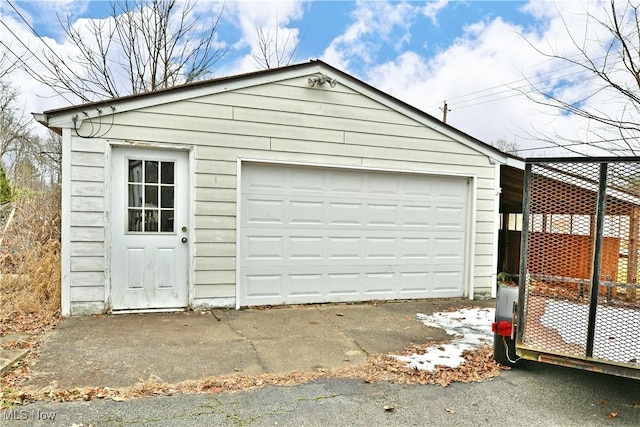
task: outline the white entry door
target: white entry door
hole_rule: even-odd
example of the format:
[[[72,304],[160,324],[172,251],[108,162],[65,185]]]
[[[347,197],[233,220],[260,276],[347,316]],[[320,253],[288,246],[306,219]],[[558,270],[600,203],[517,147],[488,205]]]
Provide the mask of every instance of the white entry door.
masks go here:
[[[179,151],[168,151],[114,147],[112,151],[112,174],[111,181],[112,201],[111,306],[113,310],[182,308],[188,306],[189,249],[188,242],[189,194],[188,153]]]

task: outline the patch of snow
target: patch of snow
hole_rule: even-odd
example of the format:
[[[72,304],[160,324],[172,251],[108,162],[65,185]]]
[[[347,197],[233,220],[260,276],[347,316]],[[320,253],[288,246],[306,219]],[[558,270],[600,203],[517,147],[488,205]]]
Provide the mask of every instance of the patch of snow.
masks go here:
[[[415,354],[408,356],[392,356],[406,363],[408,367],[434,372],[437,365],[454,368],[464,363],[463,352],[467,350],[472,350],[487,345],[491,345],[493,341],[493,333],[491,329],[491,324],[494,320],[495,312],[494,308],[475,308],[473,309],[463,309],[452,312],[439,312],[431,315],[419,314],[417,316],[421,322],[428,326],[443,329],[454,338],[450,343],[437,345],[426,348],[424,354]]]
[[[622,363],[640,363],[640,336],[638,329],[640,322],[640,310],[617,307],[598,306],[597,310],[593,353],[594,357]],[[586,347],[588,321],[589,313],[589,306],[584,304],[575,304],[567,302],[551,300],[546,303],[544,315],[540,318],[542,325],[546,327],[557,331],[565,342],[578,344]]]

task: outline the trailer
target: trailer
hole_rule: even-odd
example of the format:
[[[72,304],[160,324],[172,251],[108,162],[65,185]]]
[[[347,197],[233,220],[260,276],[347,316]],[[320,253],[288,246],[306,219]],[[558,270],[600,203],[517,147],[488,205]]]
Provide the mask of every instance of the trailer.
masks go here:
[[[559,158],[527,159],[525,163],[519,269],[515,286],[499,286],[497,293],[495,320],[492,325],[494,336],[494,359],[501,364],[514,367],[524,359],[640,379],[640,287],[638,280],[640,269],[640,158],[617,157],[613,158]]]

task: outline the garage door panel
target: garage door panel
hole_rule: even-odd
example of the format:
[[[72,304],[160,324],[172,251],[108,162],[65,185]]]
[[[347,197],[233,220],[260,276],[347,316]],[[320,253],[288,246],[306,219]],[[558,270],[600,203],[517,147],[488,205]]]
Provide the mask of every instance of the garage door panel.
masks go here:
[[[327,177],[327,191],[334,194],[336,196],[346,196],[351,197],[360,195],[362,196],[364,187],[363,182],[363,176],[359,174],[355,174],[350,171],[336,170]]]
[[[261,262],[266,261],[279,260],[283,259],[284,247],[284,238],[279,235],[267,235],[265,236],[248,236],[243,242],[243,257],[249,261],[256,261]]]
[[[432,297],[436,294],[440,297],[448,297],[459,296],[459,289],[456,285],[460,278],[460,273],[444,266],[437,271],[417,271],[409,269],[405,271],[380,271],[376,268],[363,272],[353,271],[354,266],[344,266],[340,268],[332,268],[332,271],[312,274],[294,271],[288,274],[271,274],[267,271],[261,271],[258,275],[248,274],[247,279],[246,293],[243,300],[250,305],[260,304],[302,303],[305,297],[312,298],[311,302],[330,301],[360,301],[364,299],[391,299],[424,298]]]
[[[333,233],[329,236],[323,235],[323,230],[308,230],[302,235],[296,234],[296,230],[280,231],[266,230],[256,230],[252,235],[246,236],[241,243],[241,262],[243,266],[260,266],[267,260],[273,265],[294,265],[298,262],[304,262],[308,265],[322,265],[331,262],[345,261],[358,265],[379,264],[382,260],[386,264],[398,265],[431,264],[442,263],[443,260],[450,263],[455,261],[458,265],[463,265],[465,244],[464,235],[443,232],[430,234],[426,233],[408,233],[394,237],[382,232],[372,232],[365,236],[360,236],[351,229]]]
[[[439,206],[435,208],[433,218],[434,216],[434,228],[440,229],[457,230],[463,230],[465,225],[464,220],[466,216],[466,211],[464,206],[455,206],[445,207]]]
[[[433,292],[438,294],[449,293],[452,295],[456,293],[463,281],[462,273],[458,265],[442,265],[433,271]]]
[[[436,199],[440,201],[466,203],[466,189],[467,185],[466,180],[462,180],[451,177],[442,177],[437,181],[437,185],[434,186],[434,195]]]
[[[326,220],[329,228],[358,227],[363,227],[364,209],[365,209],[364,204],[360,202],[356,203],[350,202],[340,202],[334,201],[328,203],[328,206]]]
[[[285,216],[285,208],[284,203],[281,199],[251,198],[247,198],[243,206],[244,208],[243,217],[247,224],[262,224],[283,225]]]
[[[333,235],[327,237],[326,242],[327,243],[325,251],[328,260],[332,261],[343,260],[350,260],[351,263],[354,260],[360,260],[362,257],[362,248],[363,240],[361,237],[352,235],[340,236]]]
[[[325,204],[323,201],[299,200],[293,200],[286,204],[287,211],[286,220],[287,224],[294,226],[318,226],[323,227],[325,223],[325,219],[324,215],[325,209]]]
[[[289,236],[289,243],[284,256],[291,260],[300,262],[314,260],[324,260],[323,249],[324,245],[322,236]]]
[[[409,270],[409,271],[400,271],[401,279],[401,286],[399,290],[399,294],[409,295],[407,294],[423,295],[431,290],[433,281],[431,271],[415,271]]]
[[[400,250],[401,250],[400,255],[404,261],[411,259],[419,260],[423,262],[431,257],[430,251],[432,238],[427,237],[400,237],[401,241]]]
[[[368,194],[370,194],[378,197],[383,196],[390,196],[394,199],[397,199],[401,192],[399,188],[400,179],[389,179],[389,177],[384,175],[371,175],[367,181],[368,187]]]
[[[280,274],[264,274],[264,272],[260,272],[260,274],[253,275],[251,274],[247,274],[244,281],[245,287],[245,295],[250,298],[278,298],[282,296],[282,291],[283,287],[282,284],[284,275]]]
[[[447,237],[434,237],[433,242],[433,258],[437,260],[459,260],[460,264],[462,263],[464,252],[464,236],[454,237],[455,236]]]
[[[367,205],[368,209],[367,225],[371,227],[398,227],[400,222],[399,213],[399,207],[395,204],[382,204],[371,202]]]
[[[439,296],[463,296],[466,229],[466,205],[467,179],[459,178],[283,166],[243,165],[242,186],[242,213],[240,234],[240,305],[353,301],[373,299],[423,298]],[[257,185],[246,183],[245,179],[259,179],[263,181]],[[274,170],[275,177],[269,177],[269,170]]]
[[[402,181],[402,193],[408,200],[433,200],[434,196],[434,185],[432,181],[425,180],[425,177],[420,175],[406,175]]]
[[[281,195],[285,187],[286,180],[285,177],[285,169],[273,168],[254,167],[243,170],[243,192],[247,194],[261,194],[265,192],[274,192]]]
[[[398,253],[398,248],[400,239],[395,237],[368,237],[364,239],[364,258],[368,260],[395,260]]]
[[[402,211],[402,226],[405,228],[431,228],[434,226],[430,222],[433,215],[434,207],[430,205],[418,205],[404,204]]]
[[[323,274],[289,274],[285,283],[284,295],[288,297],[318,296],[322,296],[322,292],[320,291],[323,287],[322,281],[323,279]]]
[[[291,194],[307,194],[305,195],[313,194],[321,196],[325,193],[326,186],[324,181],[325,179],[324,174],[319,170],[297,169],[285,168],[286,170],[287,184],[284,185],[291,190]]]
[[[359,272],[336,272],[334,267],[333,271],[326,274],[326,280],[327,296],[339,296],[350,297],[356,300],[362,294],[362,274]]]
[[[364,295],[382,299],[386,294],[387,299],[391,299],[396,294],[394,287],[397,286],[397,274],[394,272],[369,272],[365,274],[365,286]]]

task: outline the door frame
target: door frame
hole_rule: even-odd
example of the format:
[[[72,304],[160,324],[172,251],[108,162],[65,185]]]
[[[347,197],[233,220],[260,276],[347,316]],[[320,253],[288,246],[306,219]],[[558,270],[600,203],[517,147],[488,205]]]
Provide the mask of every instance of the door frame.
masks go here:
[[[297,161],[243,157],[238,156],[236,162],[237,183],[236,188],[236,248],[235,279],[236,283],[235,290],[235,308],[240,309],[242,271],[240,267],[242,224],[241,218],[242,212],[242,173],[243,165],[250,164],[260,164],[307,167],[368,172],[384,172],[410,174],[428,176],[458,177],[468,179],[469,185],[467,193],[467,211],[465,220],[467,228],[465,239],[464,253],[466,258],[463,268],[463,284],[462,288],[463,298],[474,300],[475,260],[477,208],[477,196],[478,176],[472,173],[443,170],[420,169],[422,170],[382,167],[364,166],[344,164],[318,163]]]
[[[106,140],[107,144],[105,155],[105,211],[106,215],[105,234],[105,253],[106,257],[105,268],[105,300],[107,311],[111,313],[154,312],[163,312],[187,310],[194,306],[195,284],[195,259],[193,255],[195,251],[195,218],[194,211],[195,189],[194,185],[195,181],[195,152],[194,147],[189,145],[169,144],[153,142],[143,142],[116,140]],[[187,255],[188,259],[187,268],[187,290],[188,298],[186,307],[178,309],[137,309],[113,311],[112,306],[111,259],[112,255],[113,211],[112,170],[113,148],[122,149],[130,148],[135,149],[148,149],[151,153],[155,150],[188,152],[187,160],[188,180],[187,185],[189,189],[188,198],[188,230]]]

